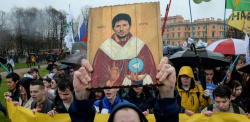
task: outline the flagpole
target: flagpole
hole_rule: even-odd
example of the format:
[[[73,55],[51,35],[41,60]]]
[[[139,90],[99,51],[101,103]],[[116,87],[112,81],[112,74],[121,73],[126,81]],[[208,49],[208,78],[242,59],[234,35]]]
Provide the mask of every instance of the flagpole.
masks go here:
[[[170,0],[168,5],[167,6],[165,14],[165,16],[162,28],[162,36],[163,38],[163,34],[165,29],[165,25],[167,20],[168,14],[170,8],[171,2],[171,0]]]
[[[238,55],[231,66],[229,70],[230,72],[234,66],[236,62],[236,60],[237,62],[240,55],[239,53]],[[225,80],[227,76],[227,73],[222,81],[225,82]]]
[[[206,36],[205,34],[205,40],[207,44],[207,22],[206,24],[206,34],[205,32]]]
[[[4,66],[0,61],[0,65],[9,73],[10,73]]]
[[[224,27],[223,38],[225,38],[225,29],[226,31],[225,25],[226,13],[226,1],[228,0],[225,0],[225,4],[224,13]]]
[[[191,5],[190,0],[189,0],[189,4],[190,12],[191,22],[192,30],[193,42],[195,45],[195,39],[193,29],[193,25],[192,18]]]

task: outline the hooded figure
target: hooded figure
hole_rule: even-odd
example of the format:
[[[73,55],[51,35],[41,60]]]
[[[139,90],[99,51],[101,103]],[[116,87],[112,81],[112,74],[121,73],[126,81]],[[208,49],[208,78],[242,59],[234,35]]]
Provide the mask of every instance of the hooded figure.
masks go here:
[[[69,77],[69,66],[65,64],[61,64],[58,69],[60,76],[60,78],[65,77]]]
[[[26,93],[26,95],[21,93],[20,96],[19,101],[21,102],[20,105],[26,108],[29,108],[30,110],[31,104],[33,100],[30,95],[30,89],[29,91],[30,87],[30,81],[32,80],[34,80],[28,77],[25,77],[19,80],[19,84],[25,89]],[[22,97],[26,97],[26,98],[22,98]],[[26,101],[24,100],[26,99]]]
[[[114,120],[115,115],[117,112],[118,111],[122,109],[126,110],[124,111],[128,110],[126,108],[132,109],[136,111],[139,117],[140,121],[141,122],[148,122],[148,121],[144,115],[143,114],[141,110],[136,106],[134,104],[122,102],[123,103],[120,103],[114,107],[111,113],[110,112],[110,116],[108,122],[113,122]]]
[[[180,70],[177,79],[177,88],[179,95],[179,99],[178,104],[183,107],[187,110],[189,110],[195,113],[200,113],[199,110],[199,106],[201,105],[203,109],[204,108],[211,104],[212,104],[211,98],[209,97],[204,97],[203,89],[202,86],[196,84],[195,81],[194,75],[192,70],[190,66],[183,66]],[[191,81],[189,85],[189,89],[184,90],[183,85],[181,79],[182,76],[191,78]]]

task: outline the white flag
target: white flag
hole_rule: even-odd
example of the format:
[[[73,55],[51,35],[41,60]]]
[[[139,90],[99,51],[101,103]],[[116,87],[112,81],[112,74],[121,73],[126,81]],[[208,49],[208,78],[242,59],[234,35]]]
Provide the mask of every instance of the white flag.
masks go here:
[[[188,43],[190,44],[194,42],[193,39],[189,38],[188,39]]]
[[[207,43],[203,42],[200,38],[196,45],[198,47],[207,47]]]
[[[245,31],[245,36],[246,50],[246,62],[250,61],[249,60],[249,38],[246,32]]]
[[[72,18],[73,15],[71,10],[69,8],[69,12],[67,18],[67,34],[64,39],[65,43],[66,41],[66,46],[71,52],[72,48],[72,44],[74,43],[74,40],[72,28],[72,20],[73,16]]]
[[[198,47],[202,46],[202,40],[200,38],[199,40],[196,44],[197,48]]]
[[[187,42],[185,41],[184,40],[183,47],[187,47]]]

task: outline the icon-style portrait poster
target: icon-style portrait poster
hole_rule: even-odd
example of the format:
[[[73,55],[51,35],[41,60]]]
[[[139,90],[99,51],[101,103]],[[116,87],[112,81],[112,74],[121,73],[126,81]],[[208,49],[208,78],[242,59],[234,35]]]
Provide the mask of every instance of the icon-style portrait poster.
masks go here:
[[[162,46],[160,12],[159,5],[159,1],[154,3],[142,3],[126,5],[108,6],[109,7],[92,8],[89,10],[88,33],[88,53],[87,58],[92,66],[94,71],[91,74],[91,89],[100,88],[129,87],[133,86],[144,85],[157,85],[156,75],[157,73],[156,67],[159,63],[162,57]]]

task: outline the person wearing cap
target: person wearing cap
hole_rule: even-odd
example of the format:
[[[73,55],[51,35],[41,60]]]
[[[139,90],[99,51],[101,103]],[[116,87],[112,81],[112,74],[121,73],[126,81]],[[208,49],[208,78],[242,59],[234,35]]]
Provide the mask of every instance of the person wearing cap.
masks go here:
[[[65,77],[70,77],[68,73],[69,68],[68,65],[62,64],[61,64],[58,69],[59,71],[60,78]]]
[[[54,64],[52,59],[49,59],[48,62],[49,62],[47,67],[46,68],[49,72],[50,73],[53,69]]]
[[[33,76],[34,81],[35,80],[38,80],[42,82],[43,82],[43,78],[41,78],[39,74],[39,70],[35,68],[31,68],[30,71],[27,72],[32,76]]]
[[[177,102],[177,96],[178,94],[176,90],[175,91],[176,75],[175,68],[168,64],[168,58],[164,57],[157,68],[159,72],[156,76],[157,79],[159,79],[159,83],[163,83],[164,85],[158,87],[159,91],[159,95],[154,108],[154,113],[156,121],[167,122],[179,122],[179,108]],[[80,121],[78,122],[94,121],[95,116],[96,112],[95,108],[93,104],[95,100],[88,100],[91,92],[86,89],[89,83],[91,83],[91,79],[88,74],[88,72],[93,72],[93,69],[87,60],[83,58],[82,62],[82,66],[79,70],[75,72],[74,76],[73,85],[74,86],[73,101],[70,106],[69,110],[69,114],[73,122]],[[123,121],[136,121],[147,122],[147,120],[138,107],[130,103],[120,103],[114,107],[110,114],[109,122],[118,121],[116,120]]]

